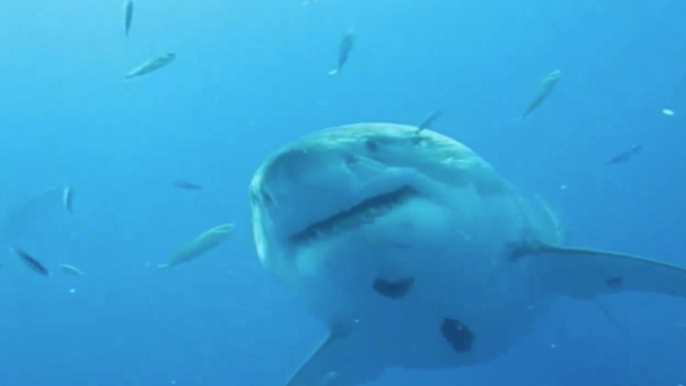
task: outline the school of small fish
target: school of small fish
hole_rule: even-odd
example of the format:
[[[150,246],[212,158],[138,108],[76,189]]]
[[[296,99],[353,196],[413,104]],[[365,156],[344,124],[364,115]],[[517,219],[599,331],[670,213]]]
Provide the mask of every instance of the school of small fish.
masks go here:
[[[174,266],[191,261],[217,247],[233,233],[234,224],[227,223],[215,226],[199,234],[181,246],[177,252],[171,257],[167,263],[158,265],[160,269]],[[8,219],[4,226],[5,231],[11,227],[13,221],[23,217],[31,217],[30,213],[36,210],[35,207],[43,208],[44,201],[49,200],[54,197],[55,189],[51,189],[44,193],[31,199],[21,208],[15,214],[12,218]],[[51,272],[43,263],[26,250],[14,246],[9,249],[20,261],[26,267],[33,272],[43,276],[50,276]],[[70,185],[59,191],[63,208],[70,214],[74,214],[73,206],[74,190]],[[59,270],[63,275],[78,276],[85,276],[86,272],[73,265],[64,263],[59,266]],[[186,190],[200,190],[201,186],[185,180],[174,181],[174,186]],[[0,264],[0,268],[4,268],[7,264]]]
[[[541,82],[537,93],[527,106],[522,114],[517,119],[522,120],[540,107],[542,103],[546,100],[561,78],[562,73],[560,69],[555,69],[546,75]],[[329,75],[340,75],[348,60],[355,43],[356,35],[353,29],[349,29],[344,35],[339,43],[336,67],[328,72]],[[170,64],[177,56],[173,53],[168,53],[158,57],[144,62],[125,75],[125,79],[130,79],[154,72]],[[606,165],[617,164],[625,162],[632,158],[642,150],[642,145],[635,145],[631,150],[620,153],[607,162]],[[126,36],[129,36],[132,23],[134,6],[132,0],[126,0],[124,4],[124,29]],[[441,110],[436,110],[418,125],[417,133],[430,127],[436,119],[442,115]],[[178,181],[174,184],[177,188],[189,190],[200,190],[201,186],[183,181]],[[674,116],[674,110],[664,108],[662,113],[667,116]],[[315,1],[306,0],[301,6],[306,6]]]
[[[211,228],[201,233],[180,247],[167,263],[158,265],[159,268],[166,268],[190,261],[218,246],[233,233],[234,224],[226,223]],[[561,78],[561,69],[555,69],[546,75],[540,83],[538,91],[517,119],[521,120],[527,117],[541,106],[544,101],[548,99]],[[171,52],[143,62],[124,75],[125,79],[137,78],[157,71],[167,66],[176,59],[176,54]],[[340,76],[348,61],[356,40],[356,34],[353,29],[349,29],[343,36],[339,42],[336,66],[327,73],[333,76]],[[28,252],[15,246],[11,250],[25,266],[35,273],[46,276],[50,276],[50,271],[38,260]],[[641,152],[643,148],[639,143],[629,149],[621,152],[606,161],[604,165],[615,165],[627,162]],[[123,31],[126,37],[130,37],[134,18],[134,5],[133,0],[125,0],[123,7]],[[74,190],[71,186],[67,186],[61,190],[62,205],[68,213],[74,214]],[[417,125],[417,135],[423,130],[430,128],[439,117],[443,114],[441,110],[436,109]],[[173,187],[187,191],[199,191],[204,188],[197,183],[182,179],[171,182]],[[82,270],[72,265],[66,263],[59,266],[61,272],[66,275],[81,276],[86,275]],[[666,116],[674,116],[674,111],[665,107],[661,112]],[[303,7],[317,0],[305,0]],[[0,264],[0,268],[6,267],[6,264]],[[561,189],[567,189],[564,184]]]

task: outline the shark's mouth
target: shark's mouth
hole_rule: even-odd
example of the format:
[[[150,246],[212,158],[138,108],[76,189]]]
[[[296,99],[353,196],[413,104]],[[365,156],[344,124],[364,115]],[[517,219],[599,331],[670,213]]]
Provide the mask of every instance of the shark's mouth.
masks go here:
[[[387,214],[410,199],[418,194],[417,190],[409,186],[404,186],[396,190],[366,199],[348,209],[309,225],[303,230],[290,236],[290,241],[295,244],[301,244],[313,241],[323,237],[330,236],[352,230],[373,222],[378,218]]]

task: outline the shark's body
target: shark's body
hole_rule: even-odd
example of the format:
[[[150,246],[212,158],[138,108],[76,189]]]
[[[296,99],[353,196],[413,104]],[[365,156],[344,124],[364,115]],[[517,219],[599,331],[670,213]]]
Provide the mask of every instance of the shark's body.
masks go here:
[[[266,160],[256,173],[250,187],[255,244],[262,263],[309,311],[329,326],[331,332],[287,382],[288,386],[324,385],[352,386],[378,378],[386,368],[441,369],[489,362],[516,344],[545,313],[557,294],[587,299],[624,290],[641,290],[686,297],[686,270],[650,260],[618,254],[555,246],[559,237],[555,221],[542,210],[537,214],[488,163],[466,146],[428,129],[418,133],[415,126],[367,123],[333,128],[312,134],[284,148]]]

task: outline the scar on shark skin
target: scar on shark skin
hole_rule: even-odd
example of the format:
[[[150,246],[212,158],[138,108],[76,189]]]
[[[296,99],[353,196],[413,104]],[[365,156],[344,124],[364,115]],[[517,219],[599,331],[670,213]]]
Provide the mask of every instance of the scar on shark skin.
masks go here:
[[[394,282],[391,282],[379,279],[376,279],[373,284],[372,287],[375,291],[381,295],[391,299],[400,299],[404,297],[410,290],[413,287],[415,280],[414,278],[405,278]]]
[[[445,318],[440,330],[441,333],[451,346],[457,353],[465,353],[471,351],[474,339],[475,338],[472,332],[458,320]]]

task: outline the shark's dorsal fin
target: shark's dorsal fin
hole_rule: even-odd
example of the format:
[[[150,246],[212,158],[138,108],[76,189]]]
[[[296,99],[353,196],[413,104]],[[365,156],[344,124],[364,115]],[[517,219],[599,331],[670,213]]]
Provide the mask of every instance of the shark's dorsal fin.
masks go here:
[[[539,258],[544,257],[549,258],[550,273],[549,281],[554,291],[567,296],[585,299],[590,299],[597,296],[625,291],[634,291],[649,292],[686,298],[686,269],[678,266],[637,256],[613,252],[573,247],[557,246],[537,242],[529,246],[529,252]]]
[[[384,371],[385,367],[359,352],[359,348],[347,333],[341,333],[337,331],[332,331],[321,341],[315,349],[289,379],[285,386],[354,386],[377,379]]]

